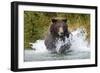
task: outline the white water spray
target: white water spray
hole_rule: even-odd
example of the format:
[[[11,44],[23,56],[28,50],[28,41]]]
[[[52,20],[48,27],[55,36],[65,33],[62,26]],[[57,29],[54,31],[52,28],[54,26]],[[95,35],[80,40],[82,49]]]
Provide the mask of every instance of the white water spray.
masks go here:
[[[90,51],[90,49],[87,45],[87,41],[85,40],[86,34],[84,30],[85,29],[79,28],[77,30],[73,31],[71,36],[69,37],[71,38],[66,38],[65,42],[64,44],[62,40],[61,42],[58,38],[58,42],[56,44],[56,48],[57,46],[56,50],[58,51],[61,46],[69,42],[69,40],[71,44],[72,44],[69,50],[78,51]],[[37,52],[38,53],[43,52],[41,53],[45,52],[49,52],[48,51],[46,48],[45,43],[44,45],[44,40],[38,40],[34,43],[29,43],[33,45],[31,46],[32,48],[37,50],[32,50],[36,53]]]

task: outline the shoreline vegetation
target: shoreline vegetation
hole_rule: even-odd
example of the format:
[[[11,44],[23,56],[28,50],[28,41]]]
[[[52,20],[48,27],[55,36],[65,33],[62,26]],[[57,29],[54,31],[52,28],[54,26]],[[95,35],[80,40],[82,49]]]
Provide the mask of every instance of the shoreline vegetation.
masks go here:
[[[89,44],[90,42],[90,14],[86,14],[72,13],[64,13],[50,12],[38,12],[28,11],[24,11],[24,48],[28,48],[31,49],[31,45],[29,43],[33,42],[33,44],[36,40],[40,39],[44,39],[49,30],[49,26],[53,23],[51,23],[51,18],[54,17],[63,17],[67,19],[67,23],[66,23],[68,26],[69,31],[71,32],[77,29],[78,28],[82,27],[83,29],[84,27],[86,34],[87,32],[86,39],[88,42]]]

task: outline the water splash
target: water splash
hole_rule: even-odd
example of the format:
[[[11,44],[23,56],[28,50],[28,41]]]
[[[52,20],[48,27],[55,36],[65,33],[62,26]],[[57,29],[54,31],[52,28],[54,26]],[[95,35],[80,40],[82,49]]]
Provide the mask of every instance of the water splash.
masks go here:
[[[58,53],[59,54],[54,53],[54,54],[49,53],[47,49],[46,48],[45,43],[44,45],[44,40],[38,40],[34,43],[29,43],[33,46],[31,46],[33,50],[25,50],[24,56],[24,60],[25,62],[34,61],[44,61],[59,60],[66,60],[81,59],[89,59],[90,57],[90,49],[89,44],[88,46],[86,39],[85,41],[86,34],[84,30],[84,29],[80,28],[76,29],[76,30],[72,32],[72,37],[71,35],[69,39],[66,38],[66,41],[64,44],[62,41],[58,40],[58,42],[56,44],[57,48],[56,48],[58,51],[60,46],[65,44],[65,43],[69,43],[67,42],[70,41],[72,45],[71,46],[69,50],[67,50],[65,54],[60,54]]]
[[[61,46],[62,45],[63,45],[69,42],[69,40],[71,44],[72,44],[69,50],[78,51],[90,51],[89,45],[88,47],[87,44],[88,44],[86,40],[85,41],[86,34],[85,30],[83,28],[80,28],[76,29],[76,30],[72,32],[72,36],[71,34],[69,39],[67,38],[66,37],[65,43],[64,43],[58,39],[58,42],[56,44],[56,48],[57,46],[56,50],[58,51]],[[36,53],[38,53],[43,52],[41,53],[45,52],[49,52],[48,51],[46,48],[46,47],[44,43],[44,40],[38,40],[34,43],[30,43],[32,46],[31,47],[36,50],[32,50]]]
[[[34,52],[39,52],[37,53],[42,52],[40,53],[44,52],[47,52],[46,45],[45,47],[44,40],[38,40],[34,43],[29,43],[33,46],[30,47],[32,48]],[[34,51],[34,49],[35,49],[35,50]]]
[[[74,50],[75,51],[90,51],[90,47],[88,45],[88,41],[87,43],[86,36],[87,34],[83,28],[78,28],[78,29],[72,32],[73,36],[72,41],[71,40],[72,45],[70,49]]]

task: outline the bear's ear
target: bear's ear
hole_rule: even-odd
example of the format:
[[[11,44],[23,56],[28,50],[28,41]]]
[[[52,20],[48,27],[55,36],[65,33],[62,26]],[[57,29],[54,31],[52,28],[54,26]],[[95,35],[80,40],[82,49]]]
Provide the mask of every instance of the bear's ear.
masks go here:
[[[67,19],[63,19],[62,21],[66,23],[67,21]]]
[[[57,21],[57,19],[52,19],[52,23],[58,22]]]

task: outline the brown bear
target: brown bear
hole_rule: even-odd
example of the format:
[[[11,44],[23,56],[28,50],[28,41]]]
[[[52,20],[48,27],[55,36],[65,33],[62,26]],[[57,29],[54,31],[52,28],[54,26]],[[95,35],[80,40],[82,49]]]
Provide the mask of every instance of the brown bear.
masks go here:
[[[60,47],[59,51],[57,51],[57,49],[55,48],[57,48],[56,44],[58,40],[59,39],[64,42],[65,42],[65,38],[69,38],[70,32],[68,30],[68,25],[65,23],[67,23],[67,19],[65,18],[52,18],[51,21],[52,19],[52,24],[50,26],[49,32],[47,36],[46,37],[45,41],[45,45],[48,51],[50,51],[52,53],[59,53],[57,52],[62,53],[63,53],[67,50],[65,49],[69,49],[70,47],[70,43],[65,44]]]

